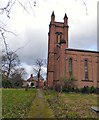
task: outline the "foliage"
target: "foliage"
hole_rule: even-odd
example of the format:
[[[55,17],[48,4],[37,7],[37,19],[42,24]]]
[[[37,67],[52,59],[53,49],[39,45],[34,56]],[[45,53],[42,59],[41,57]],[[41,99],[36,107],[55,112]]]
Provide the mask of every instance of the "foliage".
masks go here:
[[[88,94],[92,94],[93,93],[98,94],[99,89],[93,86],[90,87],[86,86],[82,87],[84,88],[64,88],[66,89],[62,91],[66,92],[70,92],[79,93]]]
[[[11,88],[12,86],[11,82],[8,80],[3,80],[2,83],[2,87],[5,88]]]
[[[82,93],[97,93],[98,89],[98,88],[91,86],[92,87],[85,86],[82,88],[78,90]]]
[[[66,92],[72,92],[81,93],[85,93],[89,94],[90,93],[94,93],[98,94],[99,92],[98,93],[99,89],[99,88],[93,87],[95,86],[87,87],[89,86],[85,86],[82,88],[77,88],[75,84],[76,79],[74,79],[76,78],[72,76],[71,78],[67,77],[62,77],[59,79],[60,80],[55,83],[54,84],[54,90],[56,90],[58,92],[63,92],[61,91]]]
[[[14,88],[19,88],[17,87],[21,88],[23,84],[23,79],[22,79],[20,74],[16,73],[12,75],[10,79],[10,80],[12,84],[13,89]]]
[[[21,78],[21,74],[16,72],[12,74],[11,78],[8,78],[7,75],[3,74],[2,75],[2,87],[5,88],[21,88],[23,84],[23,79]]]
[[[82,87],[84,88],[75,88],[73,91],[73,92],[86,94],[92,94],[93,93],[98,94],[99,89],[93,86],[89,87],[87,86]]]
[[[12,85],[10,81],[7,77],[6,75],[2,75],[2,87],[5,88],[11,88],[12,86]]]
[[[61,92],[62,86],[61,82],[59,81],[55,83],[54,86],[54,90],[58,91],[56,92]],[[51,88],[50,87],[50,89],[51,89]]]
[[[98,94],[99,89],[93,86],[90,87],[86,86],[82,87],[84,88],[77,88],[75,84],[76,79],[74,79],[76,78],[72,76],[71,78],[67,77],[61,77],[59,81],[55,83],[54,88],[57,92],[63,92],[61,91],[66,92],[72,92],[81,93],[85,93],[89,94],[90,93],[94,93]]]
[[[67,88],[71,89],[74,88],[75,88],[75,84],[74,83],[76,79],[74,79],[76,78],[72,76],[71,78],[69,77],[68,79],[67,76],[64,80],[64,89]]]
[[[66,77],[62,76],[64,77],[60,77],[59,81],[55,83],[55,90],[60,92],[61,91],[67,91],[65,92],[73,91],[75,87],[75,83],[74,83],[76,79],[73,77],[69,78],[71,77]]]
[[[3,89],[2,92],[2,117],[5,118],[27,118],[28,115],[27,115],[30,109],[32,103],[35,97],[36,91],[35,89],[30,89],[27,91],[26,91],[23,89]]]

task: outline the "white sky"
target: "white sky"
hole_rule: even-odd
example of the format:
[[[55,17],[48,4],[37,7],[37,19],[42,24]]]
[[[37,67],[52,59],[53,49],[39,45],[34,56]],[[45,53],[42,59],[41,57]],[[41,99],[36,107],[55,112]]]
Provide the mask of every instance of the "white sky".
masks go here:
[[[29,14],[24,10],[23,9],[18,3],[14,5],[10,14],[11,18],[9,19],[4,15],[0,15],[0,22],[3,21],[3,23],[7,24],[7,28],[17,34],[17,36],[12,35],[7,33],[6,36],[6,40],[8,44],[10,49],[14,51],[18,48],[25,46],[16,53],[18,54],[23,66],[25,67],[27,72],[28,72],[28,75],[32,73],[33,73],[32,67],[34,62],[36,58],[47,58],[48,35],[49,25],[51,17],[52,11],[54,11],[55,15],[55,20],[59,22],[62,22],[65,14],[66,13],[68,17],[69,31],[69,47],[71,48],[86,49],[93,50],[97,50],[97,1],[99,0],[85,0],[87,7],[87,16],[86,13],[86,9],[81,0],[36,0],[36,4],[35,8],[33,3],[32,6],[33,10],[29,8],[29,4],[26,4],[26,0],[22,0],[24,3],[24,5],[27,5],[27,9],[29,12]],[[4,4],[4,2],[2,3],[4,0],[0,0],[0,4]],[[5,1],[5,5],[6,3],[7,0],[5,0]],[[46,68],[44,68],[45,72]]]

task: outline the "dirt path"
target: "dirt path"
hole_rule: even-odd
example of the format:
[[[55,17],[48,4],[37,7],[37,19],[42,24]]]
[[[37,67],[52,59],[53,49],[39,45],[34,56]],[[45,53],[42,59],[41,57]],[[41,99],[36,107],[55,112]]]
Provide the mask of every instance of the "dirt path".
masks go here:
[[[49,107],[43,96],[42,91],[41,89],[37,89],[37,92],[36,97],[33,103],[30,111],[28,115],[29,118],[53,118],[54,116],[53,112]]]

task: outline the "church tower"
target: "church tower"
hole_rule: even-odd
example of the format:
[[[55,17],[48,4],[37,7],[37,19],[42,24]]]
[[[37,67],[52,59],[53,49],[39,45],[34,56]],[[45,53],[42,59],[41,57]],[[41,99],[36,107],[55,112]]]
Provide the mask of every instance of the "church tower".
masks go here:
[[[68,18],[66,14],[65,14],[64,18],[64,22],[56,22],[55,20],[55,16],[54,12],[52,12],[50,25],[49,26],[48,41],[48,58],[47,73],[47,83],[49,87],[53,87],[54,81],[60,80],[59,79],[59,77],[63,76],[65,74],[64,71],[65,73],[64,69],[65,49],[68,48]]]

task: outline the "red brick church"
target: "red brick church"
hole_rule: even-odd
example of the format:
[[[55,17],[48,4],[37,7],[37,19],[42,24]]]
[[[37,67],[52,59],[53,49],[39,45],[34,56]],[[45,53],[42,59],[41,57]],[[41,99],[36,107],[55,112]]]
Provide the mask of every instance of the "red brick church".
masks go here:
[[[51,21],[49,26],[48,41],[48,58],[47,75],[47,83],[49,87],[53,87],[55,81],[59,81],[61,77],[65,76],[69,77],[73,76],[76,80],[75,83],[78,88],[85,87],[83,86],[87,86],[91,87],[92,86],[97,87],[99,80],[98,74],[99,62],[99,52],[95,51],[83,50],[78,49],[74,49],[68,48],[68,27],[69,29],[68,22],[68,18],[66,14],[65,14],[64,18],[64,22],[56,22],[55,20],[55,16],[54,11],[51,16]]]

